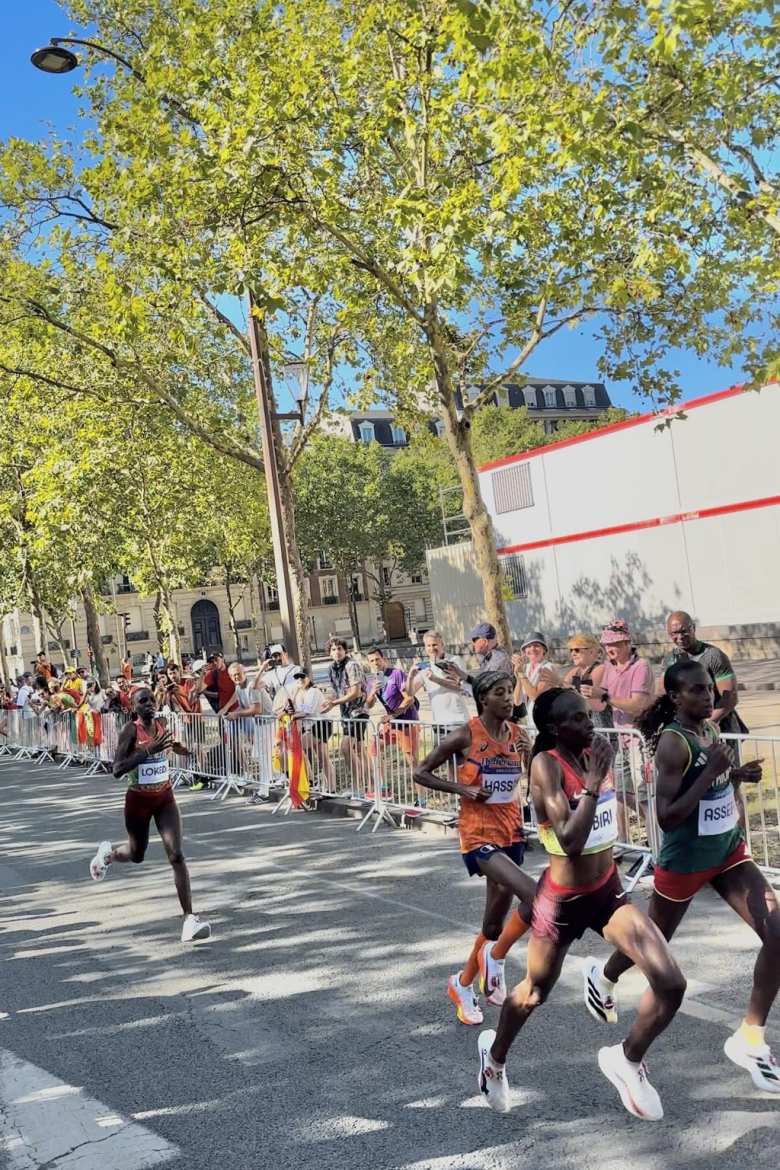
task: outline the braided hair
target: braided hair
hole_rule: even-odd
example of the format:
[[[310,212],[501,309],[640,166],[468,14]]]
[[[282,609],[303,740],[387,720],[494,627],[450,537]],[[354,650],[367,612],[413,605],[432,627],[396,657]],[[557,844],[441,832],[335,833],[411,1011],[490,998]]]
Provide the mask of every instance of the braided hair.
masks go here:
[[[541,693],[534,702],[533,709],[533,718],[537,728],[537,734],[535,738],[531,755],[531,760],[541,752],[550,750],[555,747],[556,737],[552,725],[552,709],[557,699],[568,692],[566,688],[558,687],[553,687]]]
[[[496,671],[487,671],[477,675],[472,684],[472,692],[479,716],[481,715],[484,704],[484,696],[499,683],[515,684],[513,676],[506,671],[498,670]]]
[[[699,663],[692,659],[683,659],[672,664],[666,669],[663,679],[664,693],[657,697],[653,704],[637,717],[635,724],[645,739],[650,756],[655,754],[661,736],[666,727],[675,720],[677,713],[675,705],[671,698],[671,693],[677,693],[686,676],[696,669],[702,669]]]

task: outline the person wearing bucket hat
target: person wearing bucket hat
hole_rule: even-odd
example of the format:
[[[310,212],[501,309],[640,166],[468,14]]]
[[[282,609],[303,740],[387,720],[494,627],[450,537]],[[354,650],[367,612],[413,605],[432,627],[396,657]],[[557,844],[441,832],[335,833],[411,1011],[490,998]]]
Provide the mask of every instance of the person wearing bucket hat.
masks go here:
[[[525,701],[530,724],[533,716],[533,705],[538,695],[554,686],[561,686],[561,679],[555,666],[547,657],[548,649],[546,636],[540,631],[531,631],[522,642],[520,653],[513,654],[512,661],[515,678],[514,702],[517,706]]]
[[[461,798],[458,825],[461,852],[468,875],[487,878],[482,927],[462,968],[448,979],[447,993],[461,1023],[475,1025],[484,1021],[474,985],[479,974],[479,986],[489,1003],[500,1006],[505,998],[504,958],[509,949],[529,928],[535,882],[521,871],[525,846],[519,793],[530,753],[530,743],[526,732],[512,721],[513,675],[503,671],[482,672],[473,685],[478,714],[441,740],[414,771],[414,782],[434,790],[454,793]],[[510,915],[513,897],[520,899],[518,908]],[[457,779],[452,778],[457,762]]]

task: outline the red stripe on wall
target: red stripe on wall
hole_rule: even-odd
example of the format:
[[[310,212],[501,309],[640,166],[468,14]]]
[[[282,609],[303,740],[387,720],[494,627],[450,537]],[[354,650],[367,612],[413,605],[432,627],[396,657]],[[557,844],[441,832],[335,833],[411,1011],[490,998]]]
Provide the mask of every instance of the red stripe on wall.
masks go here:
[[[672,524],[686,522],[762,508],[780,505],[780,495],[749,500],[639,521],[524,543],[497,548],[498,555],[505,555],[595,539]]]
[[[520,453],[483,464],[477,470],[481,472],[491,470],[536,457],[541,455],[622,431],[650,422],[659,423],[678,414],[709,405],[736,395],[742,392],[744,387],[741,383],[723,390],[685,402],[656,413],[649,413],[608,425],[585,434],[571,437]]]

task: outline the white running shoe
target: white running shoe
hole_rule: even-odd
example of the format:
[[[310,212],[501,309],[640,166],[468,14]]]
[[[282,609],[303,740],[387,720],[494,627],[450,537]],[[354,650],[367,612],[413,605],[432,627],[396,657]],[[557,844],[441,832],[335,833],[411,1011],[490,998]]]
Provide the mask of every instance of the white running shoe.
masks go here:
[[[506,999],[505,960],[495,960],[492,956],[492,942],[486,942],[481,949],[478,957],[479,969],[479,984],[480,992],[486,996],[487,1002],[495,1006],[502,1006]]]
[[[447,991],[448,996],[455,1006],[458,1020],[463,1024],[476,1025],[483,1023],[483,1014],[479,1006],[479,1002],[472,985],[464,986],[460,983],[460,973],[449,976]]]
[[[615,989],[616,985],[605,978],[603,972],[603,966],[594,957],[589,957],[584,960],[583,969],[583,992],[585,1005],[590,1015],[600,1023],[618,1023],[618,1009]]]
[[[749,1072],[756,1087],[774,1093],[780,1093],[780,1068],[768,1045],[750,1047],[738,1030],[725,1041],[724,1052],[732,1062]]]
[[[627,1111],[644,1120],[661,1120],[664,1115],[660,1097],[648,1080],[647,1069],[644,1061],[637,1064],[628,1061],[625,1057],[622,1043],[612,1047],[602,1047],[598,1053],[598,1063],[602,1072],[618,1091],[622,1102]]]
[[[98,845],[97,851],[90,863],[90,875],[94,881],[101,881],[105,878],[108,868],[111,863],[112,846],[110,841],[105,840]]]
[[[510,1108],[509,1089],[505,1067],[498,1068],[490,1056],[490,1050],[495,1039],[496,1034],[494,1030],[486,1030],[480,1033],[478,1040],[478,1049],[480,1065],[478,1077],[478,1086],[488,1105],[495,1111],[502,1113],[508,1112]]]
[[[190,914],[185,916],[182,929],[181,938],[181,942],[187,942],[201,940],[209,938],[211,933],[211,928],[209,923],[200,919],[196,914]]]

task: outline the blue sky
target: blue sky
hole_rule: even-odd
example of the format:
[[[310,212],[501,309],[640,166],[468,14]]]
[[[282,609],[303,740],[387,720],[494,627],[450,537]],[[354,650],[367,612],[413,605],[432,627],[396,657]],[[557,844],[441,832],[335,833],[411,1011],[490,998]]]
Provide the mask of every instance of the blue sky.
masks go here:
[[[4,65],[0,89],[0,138],[17,137],[38,139],[51,127],[62,137],[80,133],[77,103],[72,93],[72,86],[78,74],[52,78],[34,69],[28,60],[33,49],[47,43],[51,35],[67,35],[71,30],[68,18],[56,0],[5,0],[3,16]],[[599,379],[597,365],[600,347],[587,327],[560,331],[529,364],[526,372],[533,377],[550,377],[584,381]],[[671,360],[680,372],[684,398],[691,398],[723,388],[741,380],[742,374],[739,368],[724,369],[699,358],[694,353],[678,352]],[[647,403],[634,396],[628,383],[613,383],[607,385],[613,403],[633,409],[647,409]]]

